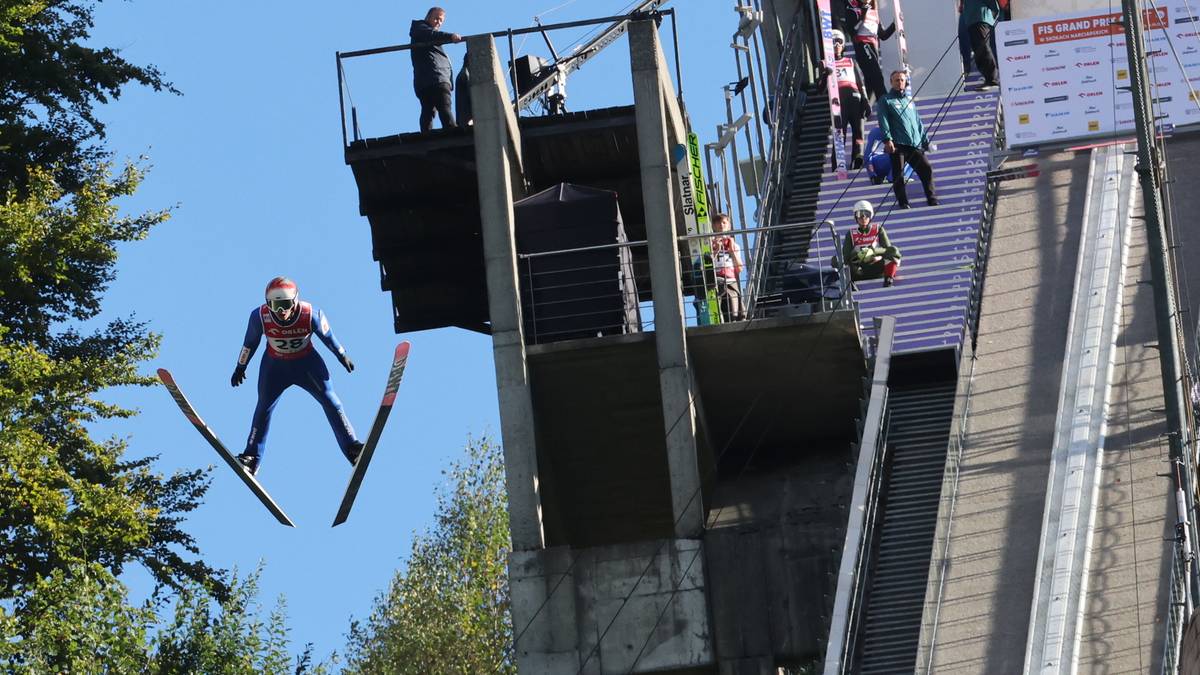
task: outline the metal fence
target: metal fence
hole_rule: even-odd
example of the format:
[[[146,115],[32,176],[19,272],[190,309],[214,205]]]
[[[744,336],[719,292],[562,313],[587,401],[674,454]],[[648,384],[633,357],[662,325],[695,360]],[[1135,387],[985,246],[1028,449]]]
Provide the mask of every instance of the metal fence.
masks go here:
[[[526,339],[531,344],[654,331],[654,316],[645,240],[559,250],[518,254],[518,268]],[[755,248],[770,231],[813,227],[809,223],[677,237],[683,314],[687,326],[726,324],[746,320],[749,315],[745,302],[745,290],[749,285],[749,270],[741,265],[757,254]],[[784,292],[766,300],[775,314],[812,314],[851,306],[849,275],[832,267],[813,269],[803,267],[779,272]],[[835,236],[831,222],[827,222],[829,234]],[[734,251],[731,242],[741,240]]]

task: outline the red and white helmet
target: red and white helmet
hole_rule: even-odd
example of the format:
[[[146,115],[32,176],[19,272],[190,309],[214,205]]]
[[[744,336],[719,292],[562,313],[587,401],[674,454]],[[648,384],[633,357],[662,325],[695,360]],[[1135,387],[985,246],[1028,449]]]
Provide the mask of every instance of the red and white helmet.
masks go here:
[[[266,287],[265,296],[266,303],[271,312],[277,315],[293,310],[298,306],[299,300],[298,286],[290,278],[279,276],[272,279]]]

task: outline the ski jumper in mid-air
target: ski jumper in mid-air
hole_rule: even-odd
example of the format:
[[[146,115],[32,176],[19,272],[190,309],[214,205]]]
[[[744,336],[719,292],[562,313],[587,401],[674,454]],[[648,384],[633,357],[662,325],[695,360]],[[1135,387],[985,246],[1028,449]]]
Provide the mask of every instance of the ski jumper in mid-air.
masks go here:
[[[261,360],[258,378],[258,399],[245,449],[237,458],[250,474],[255,474],[264,452],[272,412],[280,396],[289,386],[296,385],[308,392],[320,403],[331,426],[343,455],[354,465],[363,447],[355,433],[331,384],[329,370],[313,344],[312,336],[316,334],[349,373],[354,371],[354,365],[330,328],[327,317],[309,303],[300,301],[297,284],[285,277],[275,277],[267,286],[265,303],[251,312],[244,340],[231,381],[235,388],[245,380],[247,367],[262,338],[267,337],[267,347]]]

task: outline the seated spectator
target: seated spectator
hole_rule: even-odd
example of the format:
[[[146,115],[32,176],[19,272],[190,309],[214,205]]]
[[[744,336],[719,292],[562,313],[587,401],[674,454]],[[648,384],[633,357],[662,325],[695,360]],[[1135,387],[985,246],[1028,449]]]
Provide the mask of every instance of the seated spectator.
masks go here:
[[[853,214],[857,225],[846,233],[842,249],[842,258],[849,269],[852,281],[875,279],[883,277],[883,287],[891,287],[895,282],[901,259],[900,250],[891,243],[883,227],[873,222],[874,208],[869,201],[860,200],[853,206]]]
[[[712,221],[713,231],[720,236],[714,236],[712,240],[712,248],[718,300],[719,300],[722,322],[741,321],[744,317],[740,281],[743,265],[739,246],[732,235],[726,234],[731,228],[731,218],[726,214],[715,214]]]
[[[848,124],[852,130],[853,148],[851,155],[851,169],[861,169],[863,164],[863,123],[870,113],[863,73],[859,65],[844,52],[845,38],[840,30],[832,30],[833,38],[834,62],[825,64],[824,71],[818,84],[818,89],[825,88],[828,77],[835,76],[838,87],[841,113],[839,119],[834,121],[838,131],[843,131]]]
[[[411,46],[410,53],[413,69],[413,86],[421,107],[419,122],[421,133],[429,132],[432,128],[432,123],[435,112],[439,117],[443,128],[455,128],[456,124],[451,108],[452,76],[452,63],[440,45],[450,42],[459,42],[463,39],[458,34],[439,31],[445,19],[445,10],[439,7],[431,7],[424,19],[411,21],[410,34]]]
[[[887,182],[892,182],[892,165],[891,156],[885,151],[883,142],[882,131],[876,126],[868,135],[865,145],[866,169],[872,183],[878,185]],[[909,180],[914,172],[911,165],[905,164],[905,181]]]

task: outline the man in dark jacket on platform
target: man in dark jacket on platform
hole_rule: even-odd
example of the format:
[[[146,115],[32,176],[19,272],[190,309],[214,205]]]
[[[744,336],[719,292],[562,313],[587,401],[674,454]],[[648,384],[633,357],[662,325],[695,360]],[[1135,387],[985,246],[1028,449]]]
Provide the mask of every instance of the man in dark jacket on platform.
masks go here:
[[[410,30],[411,47],[410,52],[413,68],[413,87],[421,105],[420,128],[423,133],[431,130],[435,110],[444,129],[457,126],[451,108],[451,93],[453,89],[453,73],[451,61],[440,45],[450,42],[459,42],[463,39],[458,34],[439,31],[445,19],[445,10],[439,7],[431,7],[423,20],[413,20]]]

